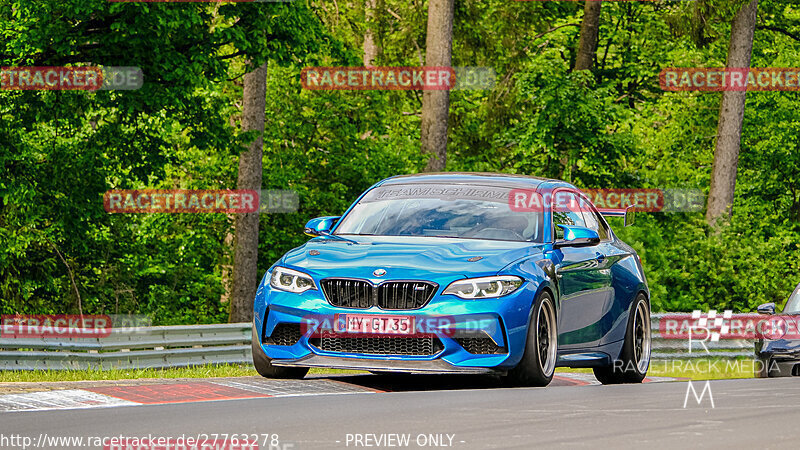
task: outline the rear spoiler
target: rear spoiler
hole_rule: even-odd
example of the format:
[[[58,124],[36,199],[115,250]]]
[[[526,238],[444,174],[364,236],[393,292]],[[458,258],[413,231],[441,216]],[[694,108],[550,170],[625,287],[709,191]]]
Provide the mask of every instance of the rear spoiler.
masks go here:
[[[635,205],[631,205],[626,208],[622,209],[597,209],[603,216],[612,217],[624,217],[624,226],[626,227],[634,224],[635,218]]]

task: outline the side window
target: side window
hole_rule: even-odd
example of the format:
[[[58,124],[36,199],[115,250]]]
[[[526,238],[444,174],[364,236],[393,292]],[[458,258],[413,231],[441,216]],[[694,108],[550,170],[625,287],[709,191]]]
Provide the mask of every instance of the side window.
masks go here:
[[[564,225],[587,226],[584,218],[581,212],[580,203],[574,193],[566,191],[559,191],[553,196],[551,208],[553,216],[554,232],[556,239],[563,239],[563,230],[556,225],[562,224]]]
[[[602,241],[608,240],[608,232],[604,223],[604,222],[597,212],[592,207],[589,201],[584,197],[582,197],[582,212],[586,223],[586,227],[597,232]]]
[[[587,227],[597,232],[602,242],[609,239],[608,231],[601,217],[599,217],[598,213],[590,209],[585,209],[583,212],[584,216],[586,219]]]
[[[610,238],[608,230],[608,226],[605,221],[600,215],[597,211],[593,211],[593,215],[594,214],[599,225],[598,233],[601,241],[609,240]]]

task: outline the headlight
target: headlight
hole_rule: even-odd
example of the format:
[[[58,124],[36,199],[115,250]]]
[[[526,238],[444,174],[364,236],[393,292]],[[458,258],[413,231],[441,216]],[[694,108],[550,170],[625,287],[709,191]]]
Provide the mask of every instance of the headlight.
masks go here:
[[[452,294],[464,299],[497,298],[509,294],[519,288],[523,283],[523,279],[515,276],[492,276],[487,277],[459,280],[452,283],[446,288],[443,294]]]
[[[280,267],[275,267],[273,270],[270,281],[270,285],[274,288],[295,293],[300,293],[317,288],[312,278],[307,274],[291,269]]]

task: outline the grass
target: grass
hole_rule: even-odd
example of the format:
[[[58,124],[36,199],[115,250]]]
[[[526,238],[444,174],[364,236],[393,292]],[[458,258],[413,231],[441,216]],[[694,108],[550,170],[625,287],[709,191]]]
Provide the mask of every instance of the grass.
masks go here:
[[[102,370],[34,371],[0,371],[0,382],[46,382],[145,379],[204,378],[258,376],[253,367],[248,365],[228,365],[212,366],[208,365],[186,368],[119,370]],[[648,376],[684,378],[695,380],[709,380],[747,378],[754,378],[753,361],[745,358],[735,359],[713,358],[703,359],[699,358],[694,360],[684,359],[652,361]],[[358,372],[344,370],[328,369],[311,369],[310,374],[324,375],[337,374],[353,374]],[[556,372],[581,373],[592,373],[592,369],[581,369],[559,368]]]
[[[259,375],[251,365],[222,365],[216,366],[206,365],[186,368],[153,369],[113,370],[103,370],[89,369],[85,370],[11,371],[0,371],[0,382],[49,382],[141,379],[208,378],[254,376]],[[333,374],[337,373],[350,374],[355,372],[329,369],[311,369],[310,374]]]
[[[752,359],[744,358],[696,358],[698,359],[666,360],[651,361],[649,376],[657,376],[687,378],[694,380],[708,380],[754,378],[754,369],[758,367],[756,362]]]

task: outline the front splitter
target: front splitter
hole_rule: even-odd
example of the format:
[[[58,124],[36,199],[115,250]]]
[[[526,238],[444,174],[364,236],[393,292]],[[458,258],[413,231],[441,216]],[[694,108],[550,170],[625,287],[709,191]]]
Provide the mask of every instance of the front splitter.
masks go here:
[[[291,360],[272,360],[271,365],[286,367],[307,367],[352,370],[361,370],[387,372],[418,373],[478,374],[501,374],[505,372],[490,368],[472,367],[458,367],[440,359],[415,361],[409,360],[369,359],[361,359],[311,354],[302,358]]]

